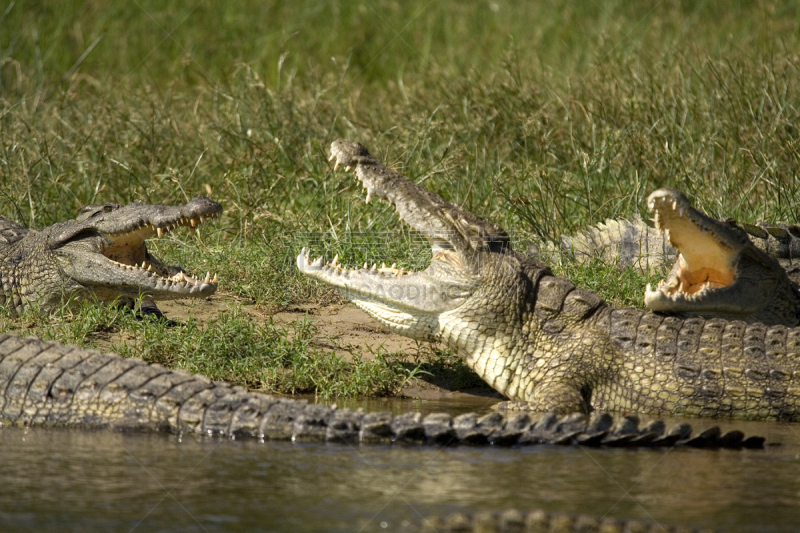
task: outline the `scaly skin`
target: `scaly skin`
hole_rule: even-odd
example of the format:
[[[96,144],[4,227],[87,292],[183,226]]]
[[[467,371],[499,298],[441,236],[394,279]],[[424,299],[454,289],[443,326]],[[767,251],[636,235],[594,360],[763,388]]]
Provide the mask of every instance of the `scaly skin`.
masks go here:
[[[541,510],[524,512],[514,509],[508,509],[497,512],[483,512],[472,514],[455,513],[447,516],[426,518],[420,526],[409,521],[401,526],[401,531],[411,533],[482,533],[486,532],[499,533],[542,532],[575,533],[630,533],[634,532],[647,533],[699,533],[706,530],[699,530],[690,527],[666,526],[656,523],[650,523],[637,520],[628,520],[611,517],[598,517],[587,515],[570,515],[559,513],[551,513]]]
[[[17,313],[22,313],[27,306],[36,305],[47,310],[66,302],[88,298],[108,302],[121,298],[144,298],[154,300],[210,296],[217,288],[216,276],[198,279],[188,275],[181,267],[162,264],[147,251],[145,240],[180,226],[195,227],[206,219],[219,217],[223,208],[217,203],[201,197],[181,206],[131,204],[127,205],[109,204],[85,207],[74,220],[58,223],[40,230],[29,230],[21,225],[0,217],[0,306],[7,306]]]
[[[565,413],[598,410],[766,420],[796,420],[800,418],[800,329],[715,319],[669,317],[632,308],[612,309],[593,292],[575,287],[569,280],[553,276],[546,265],[514,252],[503,229],[455,206],[384,166],[361,145],[338,140],[332,144],[332,156],[340,166],[354,167],[369,196],[377,196],[394,204],[401,218],[432,241],[432,265],[424,271],[411,273],[390,268],[349,270],[319,259],[311,261],[303,250],[296,261],[301,272],[336,288],[390,330],[418,340],[440,341],[460,355],[479,376],[509,399],[524,402],[528,409]]]
[[[0,333],[0,421],[11,425],[117,429],[201,434],[264,439],[325,442],[430,444],[445,445],[532,445],[540,443],[642,447],[685,445],[704,448],[742,448],[763,447],[762,437],[747,437],[737,430],[722,434],[715,426],[693,437],[691,427],[684,423],[666,432],[664,422],[654,421],[639,429],[636,417],[622,417],[616,421],[609,414],[596,414],[590,418],[576,415],[558,419],[554,414],[546,415],[536,422],[525,412],[508,416],[498,413],[481,416],[470,413],[453,418],[443,412],[422,418],[418,412],[394,416],[387,412],[366,413],[271,396],[185,372],[166,369],[159,365],[52,342]]]
[[[621,266],[633,266],[644,271],[651,271],[666,265],[673,264],[677,256],[677,250],[671,245],[667,236],[653,226],[651,222],[636,216],[631,219],[610,219],[584,230],[573,236],[562,236],[559,247],[561,252],[574,257],[581,263],[598,258],[610,264]],[[745,233],[755,247],[777,260],[789,272],[794,271],[790,267],[797,265],[800,260],[800,226],[782,223],[763,223],[754,224],[738,223],[732,219],[720,220],[710,219],[719,224],[737,228]],[[549,245],[539,249],[534,245],[533,254],[546,258],[555,253]],[[796,284],[800,279],[792,278]]]
[[[677,252],[663,233],[652,226],[652,222],[643,219],[637,215],[630,219],[609,219],[580,231],[572,236],[561,236],[560,241],[556,246],[546,241],[542,246],[530,242],[530,249],[526,251],[534,257],[543,261],[554,260],[561,255],[582,264],[598,259],[607,264],[623,267],[631,266],[642,272],[654,272],[674,263]]]

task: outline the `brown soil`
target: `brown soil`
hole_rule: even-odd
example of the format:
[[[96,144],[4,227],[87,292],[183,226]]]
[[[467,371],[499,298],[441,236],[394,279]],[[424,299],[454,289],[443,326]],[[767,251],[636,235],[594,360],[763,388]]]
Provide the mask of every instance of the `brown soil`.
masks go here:
[[[416,341],[386,331],[378,323],[352,304],[346,303],[308,303],[297,305],[272,313],[260,306],[239,301],[242,308],[256,320],[265,323],[271,319],[280,325],[288,325],[295,321],[304,319],[313,321],[317,332],[312,344],[319,350],[334,351],[347,357],[349,353],[357,353],[363,358],[368,359],[381,348],[390,353],[401,353],[409,355],[410,359],[430,352],[433,348],[429,343]],[[442,400],[471,401],[478,398],[501,398],[498,394],[487,386],[457,391],[446,376],[433,376],[428,380],[414,379],[404,387],[401,396],[426,400]],[[236,300],[235,296],[217,293],[214,297],[204,300],[195,299],[159,302],[158,307],[169,318],[179,322],[192,317],[201,325],[205,325],[212,319],[227,311]]]

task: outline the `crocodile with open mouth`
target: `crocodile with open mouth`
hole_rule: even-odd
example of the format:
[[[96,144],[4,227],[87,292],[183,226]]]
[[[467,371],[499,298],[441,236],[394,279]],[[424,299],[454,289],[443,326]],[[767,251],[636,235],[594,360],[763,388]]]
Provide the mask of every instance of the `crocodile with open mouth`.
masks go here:
[[[581,263],[596,259],[621,267],[632,266],[641,270],[655,272],[664,265],[673,264],[672,270],[655,290],[648,286],[644,300],[645,305],[652,310],[680,316],[718,317],[792,327],[800,325],[800,227],[786,224],[738,224],[732,219],[716,220],[694,208],[683,193],[674,189],[664,188],[652,193],[648,199],[648,208],[653,212],[655,220],[653,225],[639,217],[630,219],[608,220],[572,236],[561,237],[560,252]],[[534,255],[543,259],[556,253],[554,249],[530,247]]]
[[[513,401],[511,406],[564,413],[598,410],[766,420],[800,420],[800,329],[715,318],[679,318],[632,308],[612,309],[596,293],[576,287],[570,280],[554,276],[545,264],[513,251],[505,230],[445,200],[386,167],[361,144],[335,140],[330,149],[337,165],[353,168],[367,191],[367,199],[378,197],[393,203],[401,219],[428,238],[431,244],[431,265],[421,273],[392,268],[343,269],[336,261],[311,260],[306,249],[296,258],[300,272],[334,287],[392,331],[418,340],[439,341],[454,350],[483,380]]]
[[[209,296],[217,290],[217,276],[208,274],[202,279],[189,275],[179,266],[164,265],[147,251],[146,239],[162,235],[179,226],[196,227],[207,219],[220,217],[222,210],[221,204],[200,196],[185,205],[177,206],[134,204],[109,204],[84,207],[75,219],[54,224],[41,230],[28,229],[16,222],[0,217],[0,306],[6,306],[17,315],[33,304],[46,311],[66,302],[90,298],[106,303],[121,298],[142,298],[154,300]]]
[[[648,284],[644,299],[645,304],[650,310],[682,315],[699,315],[775,325],[780,324],[792,327],[800,325],[800,292],[778,260],[753,244],[747,232],[733,222],[715,220],[692,207],[687,197],[678,190],[665,188],[651,193],[647,200],[649,209],[654,213],[655,226],[677,250],[677,256],[670,274],[653,289]]]

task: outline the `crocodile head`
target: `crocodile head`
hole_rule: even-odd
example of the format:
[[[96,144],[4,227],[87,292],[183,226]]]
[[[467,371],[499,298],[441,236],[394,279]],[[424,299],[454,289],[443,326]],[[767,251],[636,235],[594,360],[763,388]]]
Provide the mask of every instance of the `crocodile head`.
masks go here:
[[[459,308],[491,305],[489,297],[481,300],[480,293],[491,283],[500,290],[502,283],[496,275],[487,275],[487,271],[502,269],[505,261],[514,261],[508,235],[496,224],[486,221],[455,205],[387,168],[360,144],[336,140],[331,147],[331,159],[348,170],[355,167],[356,175],[366,189],[368,203],[374,196],[395,206],[400,219],[425,236],[431,244],[431,263],[424,271],[412,272],[399,268],[364,264],[360,269],[343,268],[338,262],[338,256],[326,263],[321,256],[313,261],[305,248],[297,258],[297,266],[302,273],[336,288],[357,305],[392,331],[419,340],[439,340],[446,315]],[[515,276],[519,269],[509,268],[510,275]],[[470,316],[465,310],[461,316]]]
[[[182,206],[131,204],[108,204],[85,207],[74,220],[58,223],[43,229],[27,231],[13,246],[16,292],[5,297],[12,297],[16,310],[20,312],[26,304],[36,301],[44,307],[53,307],[65,299],[93,297],[100,301],[108,302],[123,297],[158,300],[209,296],[217,290],[217,275],[196,278],[177,265],[165,265],[148,251],[146,241],[153,237],[159,237],[180,226],[196,227],[207,219],[220,217],[222,210],[220,204],[201,196]]]
[[[718,221],[693,208],[686,196],[677,189],[663,188],[653,192],[648,198],[648,208],[653,212],[656,228],[664,232],[679,254],[669,276],[654,289],[648,284],[645,295],[645,304],[653,311],[741,320],[793,326],[798,325],[798,296],[785,271],[778,261],[757,248],[749,239],[746,232],[734,224]]]

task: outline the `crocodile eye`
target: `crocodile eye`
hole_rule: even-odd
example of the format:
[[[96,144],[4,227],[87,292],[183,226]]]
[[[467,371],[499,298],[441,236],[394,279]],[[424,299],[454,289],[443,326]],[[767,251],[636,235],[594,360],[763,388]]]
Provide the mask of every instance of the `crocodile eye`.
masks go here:
[[[109,213],[113,211],[114,209],[114,205],[112,204],[105,204],[103,207],[104,212]]]

